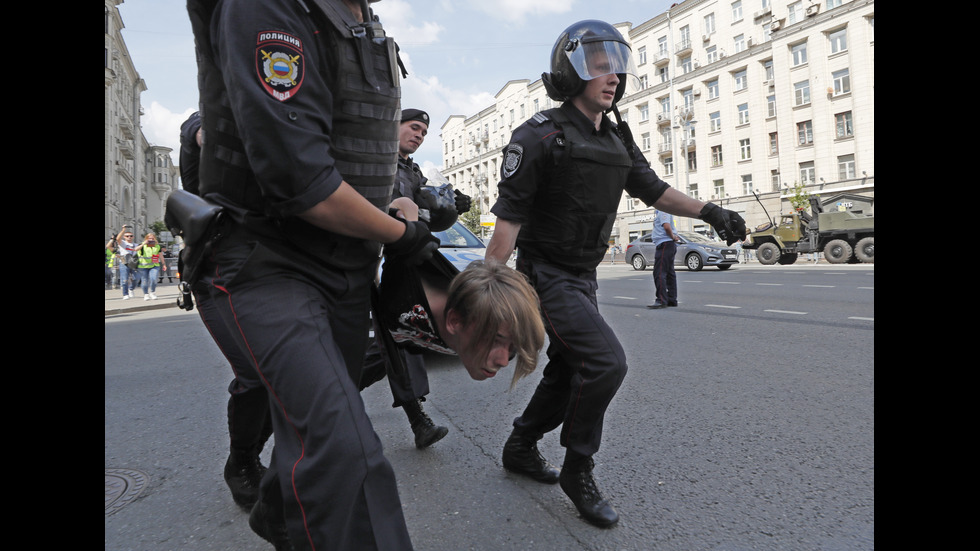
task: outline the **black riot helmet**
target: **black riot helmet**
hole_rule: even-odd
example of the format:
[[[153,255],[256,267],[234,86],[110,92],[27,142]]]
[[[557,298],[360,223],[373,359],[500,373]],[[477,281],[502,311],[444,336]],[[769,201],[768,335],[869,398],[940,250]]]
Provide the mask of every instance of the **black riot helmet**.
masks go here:
[[[585,20],[572,25],[563,32],[553,47],[551,58],[551,72],[542,74],[543,83],[550,98],[557,101],[564,101],[576,96],[583,91],[588,80],[613,73],[619,75],[620,83],[617,89],[614,103],[619,101],[625,93],[627,75],[637,79],[637,70],[632,58],[630,46],[619,31],[609,24],[599,20]]]
[[[449,228],[456,222],[458,215],[456,208],[455,196],[451,185],[447,182],[439,186],[427,185],[421,186],[415,193],[414,199],[420,210],[428,210],[428,226],[431,231],[443,231]],[[420,218],[424,218],[423,213],[420,211]]]

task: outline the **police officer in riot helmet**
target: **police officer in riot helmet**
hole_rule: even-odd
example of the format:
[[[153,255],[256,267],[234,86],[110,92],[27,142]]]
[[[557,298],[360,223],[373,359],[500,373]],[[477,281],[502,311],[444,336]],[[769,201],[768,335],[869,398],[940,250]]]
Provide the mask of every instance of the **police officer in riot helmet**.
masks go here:
[[[491,210],[498,218],[486,257],[505,262],[517,247],[517,269],[527,275],[537,291],[549,338],[548,362],[540,382],[523,413],[513,421],[513,431],[503,447],[503,467],[544,483],[558,483],[586,521],[603,528],[617,524],[619,515],[599,490],[593,474],[593,455],[599,451],[605,411],[625,377],[627,367],[625,351],[597,309],[595,268],[605,255],[622,192],[672,214],[704,220],[730,243],[745,235],[744,221],[735,213],[685,195],[659,178],[635,145],[626,124],[616,124],[606,116],[625,92],[627,79],[637,78],[628,43],[612,25],[591,19],[569,26],[554,44],[550,71],[541,77],[551,99],[563,102],[560,107],[540,112],[515,130],[504,153],[498,199]],[[539,453],[536,441],[560,426],[560,443],[567,449],[560,472]]]

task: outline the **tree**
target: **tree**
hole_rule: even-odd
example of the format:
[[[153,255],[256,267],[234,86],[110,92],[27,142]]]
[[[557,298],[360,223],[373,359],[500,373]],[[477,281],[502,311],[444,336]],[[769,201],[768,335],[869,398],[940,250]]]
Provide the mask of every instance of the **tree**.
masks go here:
[[[479,206],[473,205],[470,210],[459,216],[458,220],[468,229],[477,235],[481,235],[481,220],[480,220],[482,213]]]
[[[793,189],[793,196],[789,198],[794,211],[804,211],[809,205],[810,194],[806,190],[804,185],[799,183],[795,183]]]

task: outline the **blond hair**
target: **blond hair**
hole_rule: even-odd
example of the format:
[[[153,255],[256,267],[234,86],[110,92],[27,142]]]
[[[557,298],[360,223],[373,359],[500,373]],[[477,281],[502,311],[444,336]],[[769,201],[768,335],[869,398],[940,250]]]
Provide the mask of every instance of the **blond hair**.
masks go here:
[[[496,261],[488,259],[483,261],[474,261],[462,272],[453,279],[449,287],[446,311],[452,309],[459,313],[464,324],[477,336],[476,351],[481,358],[489,355],[500,326],[507,325],[516,351],[516,366],[510,387],[535,369],[539,352],[543,345],[545,332],[540,313],[538,296],[524,275]]]

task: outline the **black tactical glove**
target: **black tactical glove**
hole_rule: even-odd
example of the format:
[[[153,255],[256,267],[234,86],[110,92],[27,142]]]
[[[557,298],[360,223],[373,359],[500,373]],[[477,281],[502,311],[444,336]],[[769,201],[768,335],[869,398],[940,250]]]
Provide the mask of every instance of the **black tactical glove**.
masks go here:
[[[734,211],[724,209],[712,203],[708,203],[702,209],[699,214],[699,218],[710,224],[721,238],[729,245],[746,238],[746,227],[744,219]]]
[[[396,241],[385,245],[385,254],[390,258],[396,258],[410,265],[418,265],[428,260],[439,247],[439,239],[432,235],[425,223],[420,221],[410,221],[401,220],[406,226],[406,230],[402,237]]]
[[[462,214],[470,210],[471,206],[471,197],[462,193],[458,190],[454,190],[455,196],[455,203],[457,214]]]

